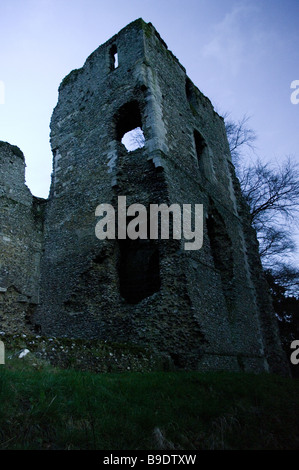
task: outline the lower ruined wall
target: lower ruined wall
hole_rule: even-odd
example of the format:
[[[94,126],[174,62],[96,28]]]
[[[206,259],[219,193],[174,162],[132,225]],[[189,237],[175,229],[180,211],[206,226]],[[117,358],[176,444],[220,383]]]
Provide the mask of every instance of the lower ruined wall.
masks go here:
[[[46,201],[33,197],[25,183],[25,164],[24,157],[20,149],[5,142],[0,142],[0,276],[0,331],[7,333],[25,333],[32,330],[31,318],[38,301],[39,268],[42,245],[43,207]]]
[[[186,368],[243,370],[259,372],[265,370],[287,375],[288,369],[281,347],[275,320],[259,260],[255,236],[247,217],[245,204],[241,198],[238,202],[238,210],[243,222],[243,231],[248,252],[249,269],[252,282],[251,287],[258,314],[258,321],[248,316],[251,310],[245,307],[239,320],[226,319],[225,296],[221,305],[219,294],[227,280],[217,275],[217,269],[210,269],[205,257],[208,253],[208,234],[205,232],[205,247],[200,253],[201,259],[182,253],[174,243],[165,243],[160,248],[160,256],[162,285],[158,292],[134,304],[126,303],[119,295],[119,274],[115,268],[119,263],[116,259],[120,254],[116,241],[105,253],[106,242],[99,251],[95,250],[89,269],[85,269],[84,274],[68,301],[56,306],[52,303],[58,301],[59,297],[43,303],[43,331],[47,336],[88,338],[87,343],[94,339],[106,345],[106,341],[141,345],[163,351],[176,367]],[[52,278],[56,282],[55,273],[47,263],[47,275],[40,286],[40,267],[44,243],[44,214],[47,201],[33,197],[25,184],[25,165],[23,153],[16,147],[0,141],[0,332],[6,334],[5,338],[12,335],[31,335],[36,331],[35,319],[41,300],[38,289],[47,291]],[[254,350],[255,341],[260,334],[264,352]],[[135,163],[131,153],[130,158],[132,166],[141,161],[137,150]],[[57,250],[55,240],[51,240],[51,257]],[[247,286],[240,298],[248,298]],[[214,279],[209,284],[209,271]],[[131,163],[125,159],[127,169]],[[209,346],[208,337],[214,339]],[[239,189],[235,187],[236,194],[240,194]],[[234,185],[239,184],[234,177]],[[163,184],[163,178],[157,182]],[[257,323],[261,329],[256,330]]]

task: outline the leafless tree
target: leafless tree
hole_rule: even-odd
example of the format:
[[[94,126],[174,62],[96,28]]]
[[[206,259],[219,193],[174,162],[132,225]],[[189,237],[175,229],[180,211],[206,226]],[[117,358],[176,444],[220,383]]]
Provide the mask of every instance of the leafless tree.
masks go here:
[[[264,263],[268,267],[278,261],[278,257],[289,255],[295,251],[296,246],[292,238],[292,230],[296,222],[296,218],[299,208],[299,171],[298,164],[288,158],[280,165],[272,166],[268,163],[262,163],[259,158],[253,163],[246,167],[238,170],[242,191],[245,198],[250,208],[251,221],[256,230],[260,245],[260,254]]]
[[[230,119],[228,113],[225,113],[223,117],[224,118],[227,137],[233,162],[235,166],[238,166],[241,156],[245,149],[255,150],[255,142],[257,138],[255,131],[248,127],[249,116],[245,115],[238,121],[236,122]]]
[[[226,121],[226,128],[233,161],[240,181],[242,192],[249,206],[252,224],[256,230],[259,243],[261,259],[265,268],[273,270],[286,286],[287,279],[294,284],[294,273],[298,273],[298,269],[291,266],[291,259],[296,247],[293,237],[294,229],[297,225],[296,219],[299,211],[299,166],[291,157],[286,158],[283,163],[274,165],[269,163],[263,163],[260,158],[255,157],[249,164],[244,162],[245,149],[255,150],[254,143],[256,136],[255,132],[248,128],[248,117],[244,116],[239,122]]]
[[[287,293],[291,295],[298,296],[299,278],[299,270],[291,265],[282,264],[274,268],[273,267],[270,271],[274,281],[279,285],[284,287]]]

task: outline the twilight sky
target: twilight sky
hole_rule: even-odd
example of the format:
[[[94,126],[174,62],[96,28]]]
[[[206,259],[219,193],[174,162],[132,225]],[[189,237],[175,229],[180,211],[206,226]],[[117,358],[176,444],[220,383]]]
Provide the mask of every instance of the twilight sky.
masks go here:
[[[153,24],[169,47],[185,68],[190,78],[204,94],[210,98],[216,110],[221,114],[229,112],[232,119],[237,120],[246,114],[251,116],[249,124],[257,133],[256,152],[264,161],[280,162],[287,154],[298,160],[299,156],[298,140],[299,106],[291,103],[291,82],[299,79],[299,0],[112,0],[0,0],[0,139],[20,147],[26,158],[26,181],[34,196],[47,197],[49,189],[52,159],[49,143],[49,125],[52,112],[57,102],[59,83],[72,69],[81,67],[90,53],[130,22],[140,17]]]

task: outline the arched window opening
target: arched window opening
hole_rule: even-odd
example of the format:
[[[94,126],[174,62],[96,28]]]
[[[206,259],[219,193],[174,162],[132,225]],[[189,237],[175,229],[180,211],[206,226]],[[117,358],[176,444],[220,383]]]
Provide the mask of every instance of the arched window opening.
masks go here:
[[[145,143],[144,135],[142,129],[142,123],[140,109],[137,101],[132,101],[122,106],[116,116],[116,139],[124,145],[128,151],[131,151],[144,147]]]

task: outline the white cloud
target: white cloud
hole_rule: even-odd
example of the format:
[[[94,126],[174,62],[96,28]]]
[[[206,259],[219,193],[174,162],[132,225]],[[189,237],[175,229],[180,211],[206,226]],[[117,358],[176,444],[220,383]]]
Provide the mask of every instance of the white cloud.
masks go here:
[[[213,27],[212,32],[213,37],[208,43],[204,45],[201,52],[204,58],[211,58],[217,60],[224,69],[230,70],[232,74],[236,75],[241,69],[247,55],[249,44],[244,32],[245,30],[244,25],[249,22],[251,17],[257,11],[257,7],[243,2],[233,8],[230,12],[226,13],[223,19]],[[248,31],[248,23],[246,28]]]

